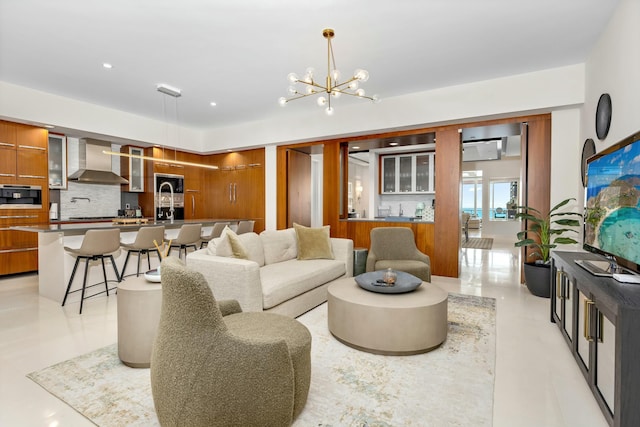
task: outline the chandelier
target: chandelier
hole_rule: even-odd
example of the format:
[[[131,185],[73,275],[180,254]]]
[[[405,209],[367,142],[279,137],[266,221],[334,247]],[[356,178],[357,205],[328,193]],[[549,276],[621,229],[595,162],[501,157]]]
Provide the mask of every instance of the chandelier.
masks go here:
[[[377,95],[370,96],[366,96],[364,89],[358,87],[361,82],[365,82],[369,79],[369,74],[366,70],[358,69],[354,71],[353,75],[344,81],[340,81],[340,72],[336,69],[335,60],[332,47],[332,40],[335,34],[334,29],[326,28],[322,32],[323,37],[327,40],[327,73],[324,86],[314,80],[314,68],[308,68],[301,80],[295,73],[290,73],[287,78],[291,85],[288,89],[289,98],[283,97],[279,98],[279,104],[284,107],[288,102],[314,95],[322,95],[317,98],[317,105],[326,107],[325,111],[327,115],[332,115],[334,110],[331,105],[331,98],[338,98],[342,95],[347,95],[370,100],[377,104],[380,100]],[[299,82],[301,90],[294,86]]]

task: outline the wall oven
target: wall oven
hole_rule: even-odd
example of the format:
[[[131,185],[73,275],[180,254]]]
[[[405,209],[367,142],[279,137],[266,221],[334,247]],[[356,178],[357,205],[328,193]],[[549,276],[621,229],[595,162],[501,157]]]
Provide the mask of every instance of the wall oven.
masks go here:
[[[174,210],[173,214],[173,218],[179,220],[184,220],[184,175],[154,173],[154,202],[156,219],[169,219],[171,215],[170,210],[172,206]]]
[[[0,184],[0,209],[38,209],[42,207],[42,190],[41,186],[20,185],[14,185]]]

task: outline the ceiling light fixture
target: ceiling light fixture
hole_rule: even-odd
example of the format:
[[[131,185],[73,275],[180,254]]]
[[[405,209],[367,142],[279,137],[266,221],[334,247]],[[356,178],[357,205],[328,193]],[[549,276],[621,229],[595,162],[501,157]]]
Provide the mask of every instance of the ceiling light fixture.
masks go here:
[[[327,115],[332,115],[334,110],[331,105],[331,98],[339,98],[342,94],[362,98],[368,99],[376,103],[380,102],[378,95],[366,96],[364,89],[359,88],[359,83],[368,81],[369,75],[367,70],[357,69],[351,77],[341,82],[339,72],[336,68],[332,45],[332,40],[335,35],[334,29],[326,28],[322,31],[323,38],[327,39],[327,75],[325,79],[325,85],[317,83],[314,79],[314,69],[309,67],[301,80],[295,73],[290,73],[287,77],[288,81],[293,85],[288,88],[289,98],[283,97],[279,98],[279,104],[284,107],[288,102],[299,99],[318,94],[326,94],[326,96],[322,95],[317,100],[318,106],[326,106],[325,111]],[[305,90],[299,91],[294,85],[299,82]]]
[[[166,159],[164,156],[164,146],[156,145],[154,146],[161,147],[163,152],[163,158],[161,159],[149,156],[139,155],[104,150],[103,153],[105,154],[122,157],[133,158],[144,160],[157,161],[161,161],[164,163],[186,166],[190,166],[216,170],[220,168],[218,166],[191,162],[182,161],[175,159]],[[175,98],[176,100],[176,117],[177,115],[177,98],[181,96],[181,90],[165,84],[159,84],[157,87],[157,91]],[[176,151],[174,147],[174,158]]]

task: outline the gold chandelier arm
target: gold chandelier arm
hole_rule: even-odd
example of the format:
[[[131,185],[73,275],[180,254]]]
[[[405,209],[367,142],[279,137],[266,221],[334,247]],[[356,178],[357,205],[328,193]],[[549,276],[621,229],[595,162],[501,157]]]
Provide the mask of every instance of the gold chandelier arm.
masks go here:
[[[328,91],[326,87],[318,84],[313,81],[311,82],[307,82],[302,80],[298,80],[298,83],[301,83],[306,85],[315,87],[321,89],[323,90],[321,91]]]
[[[319,92],[315,92],[307,94],[300,94],[298,91],[299,96],[295,96],[286,99],[287,102],[292,101],[299,99],[301,99],[310,96],[319,94],[317,93]]]
[[[369,96],[363,95],[362,96],[357,94],[340,90],[339,91],[340,93],[346,95],[352,96],[354,97],[368,99],[372,101],[376,101],[375,100],[374,98]]]

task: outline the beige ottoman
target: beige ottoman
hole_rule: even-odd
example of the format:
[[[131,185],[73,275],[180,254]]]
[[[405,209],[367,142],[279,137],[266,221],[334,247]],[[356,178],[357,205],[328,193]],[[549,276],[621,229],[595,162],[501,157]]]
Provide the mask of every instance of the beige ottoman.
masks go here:
[[[150,364],[151,352],[160,318],[162,299],[162,288],[160,283],[154,283],[147,281],[143,276],[135,277],[128,277],[118,285],[117,296],[118,340],[118,354],[120,359],[125,365],[136,368],[148,368]]]
[[[425,282],[413,292],[398,294],[384,294],[367,291],[359,287],[353,278],[346,278],[335,281],[328,288],[328,326],[331,333],[341,342],[357,349],[377,354],[398,355],[405,355],[423,353],[438,347],[446,338],[448,329],[447,316],[448,293],[432,284]]]

